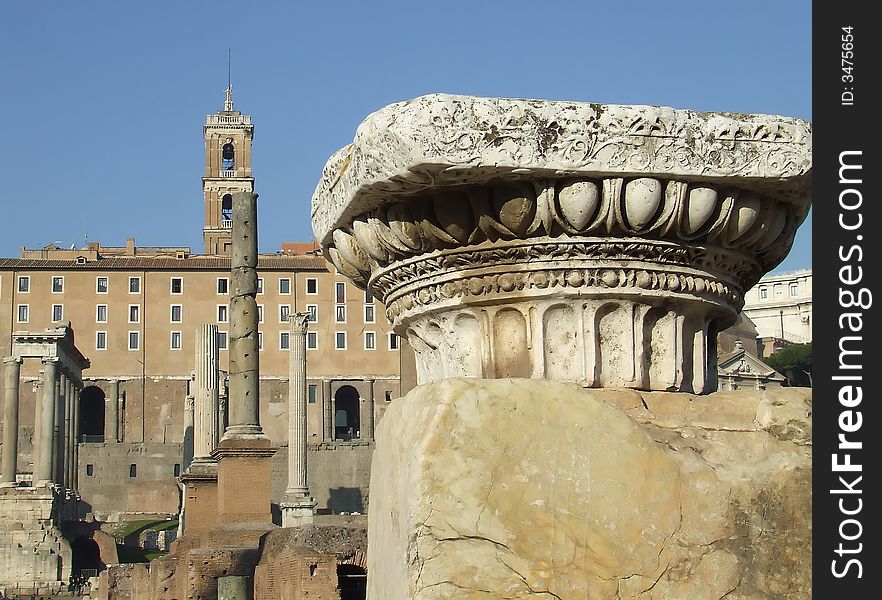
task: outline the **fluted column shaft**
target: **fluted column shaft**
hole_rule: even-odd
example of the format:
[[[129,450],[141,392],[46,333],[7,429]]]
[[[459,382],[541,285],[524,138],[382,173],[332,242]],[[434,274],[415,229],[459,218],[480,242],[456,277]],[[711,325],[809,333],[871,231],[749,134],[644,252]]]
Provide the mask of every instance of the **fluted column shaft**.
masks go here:
[[[306,367],[306,337],[308,325],[308,313],[297,313],[289,317],[290,332],[289,357],[289,394],[288,403],[289,417],[288,446],[288,485],[287,494],[308,494],[307,477],[307,390]]]
[[[105,421],[105,442],[115,443],[119,441],[119,414],[120,392],[120,382],[117,378],[116,380],[111,381],[111,389],[106,420]]]
[[[63,447],[63,481],[58,481],[70,489],[72,482],[73,456],[73,447],[72,430],[73,422],[72,417],[74,397],[74,386],[73,382],[69,380],[65,380],[64,395]]]
[[[375,403],[374,383],[374,379],[368,379],[366,382],[368,386],[368,396],[366,400],[365,415],[364,422],[361,427],[362,431],[362,438],[368,441],[372,441],[374,438],[374,401]]]
[[[196,345],[194,409],[194,459],[208,459],[218,442],[218,326],[204,323],[198,327],[196,333]]]
[[[188,468],[194,457],[194,439],[195,417],[195,400],[193,396],[188,394],[185,399],[184,424],[183,456],[182,467],[185,471]]]
[[[4,380],[3,445],[2,470],[0,470],[0,483],[14,484],[16,480],[18,461],[19,396],[20,392],[20,368],[22,362],[20,358],[9,357],[4,359]]]
[[[230,333],[229,355],[230,381],[229,414],[228,427],[223,437],[264,436],[259,419],[259,373],[257,287],[257,194],[250,192],[240,192],[232,195],[233,212],[231,266]]]
[[[327,380],[323,381],[324,422],[324,439],[327,443],[334,439],[334,426],[333,419],[334,415],[333,410],[333,399],[331,396],[331,380]]]
[[[57,359],[44,359],[43,366],[40,436],[38,440],[37,462],[35,467],[34,480],[35,484],[47,485],[51,483],[53,470],[53,438],[55,423],[56,382],[57,378]]]
[[[61,371],[57,376],[56,381],[56,387],[55,402],[54,406],[55,414],[52,443],[52,481],[62,485],[65,474],[64,445],[65,420],[66,416],[64,409],[67,398],[67,376],[65,372]]]
[[[82,386],[76,386],[73,391],[72,397],[71,426],[72,436],[71,434],[72,453],[71,474],[70,487],[73,489],[78,489],[78,446],[79,426],[80,398],[82,391]]]

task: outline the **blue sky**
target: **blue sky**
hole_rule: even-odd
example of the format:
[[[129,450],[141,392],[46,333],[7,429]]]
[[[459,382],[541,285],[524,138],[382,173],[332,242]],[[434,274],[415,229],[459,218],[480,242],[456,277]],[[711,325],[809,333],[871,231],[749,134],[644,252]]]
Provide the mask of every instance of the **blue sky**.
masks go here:
[[[82,245],[85,239],[120,246],[132,235],[140,245],[186,245],[202,251],[203,116],[221,109],[227,74],[227,48],[231,48],[236,108],[254,116],[255,130],[253,169],[260,198],[260,250],[277,251],[282,241],[310,240],[309,201],[327,157],[350,140],[363,117],[387,104],[432,92],[662,105],[702,110],[781,114],[811,120],[811,4],[797,1],[685,2],[443,1],[229,2],[225,1],[79,2],[6,0],[0,9],[0,108],[6,120],[0,158],[7,171],[0,224],[0,256],[17,256],[21,246],[38,247],[54,242]],[[799,231],[794,249],[777,271],[811,267],[811,217]]]

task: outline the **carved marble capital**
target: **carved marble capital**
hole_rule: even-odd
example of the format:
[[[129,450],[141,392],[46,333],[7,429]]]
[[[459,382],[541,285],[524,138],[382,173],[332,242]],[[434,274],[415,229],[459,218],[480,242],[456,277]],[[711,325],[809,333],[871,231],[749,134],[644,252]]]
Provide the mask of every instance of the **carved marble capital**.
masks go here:
[[[455,376],[548,378],[579,381],[586,385],[707,392],[715,388],[715,332],[733,322],[742,305],[744,291],[784,258],[809,207],[811,125],[797,119],[759,115],[713,114],[667,108],[432,95],[389,106],[370,116],[358,129],[354,142],[330,157],[313,198],[313,230],[336,269],[385,302],[388,317],[415,349],[420,383]]]

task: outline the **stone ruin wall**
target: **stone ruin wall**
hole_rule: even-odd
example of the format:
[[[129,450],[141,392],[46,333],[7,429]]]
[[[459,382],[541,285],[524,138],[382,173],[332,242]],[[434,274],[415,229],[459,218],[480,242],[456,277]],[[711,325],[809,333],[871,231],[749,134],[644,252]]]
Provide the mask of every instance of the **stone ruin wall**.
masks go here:
[[[377,448],[371,469],[372,509],[369,514],[369,597],[424,599],[485,597],[634,598],[810,598],[810,395],[794,390],[734,394],[716,393],[716,333],[735,322],[747,289],[784,258],[808,209],[811,169],[811,125],[788,117],[699,112],[658,107],[470,97],[436,94],[386,106],[360,124],[353,142],[329,158],[312,200],[313,230],[336,269],[383,301],[395,329],[414,348],[419,387],[392,405],[377,429]]]

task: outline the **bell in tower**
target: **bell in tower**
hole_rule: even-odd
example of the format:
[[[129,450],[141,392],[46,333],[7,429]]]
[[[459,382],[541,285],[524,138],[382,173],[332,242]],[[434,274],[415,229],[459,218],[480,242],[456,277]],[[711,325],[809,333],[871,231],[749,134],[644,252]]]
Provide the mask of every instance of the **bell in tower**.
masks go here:
[[[251,153],[254,128],[250,116],[234,110],[232,85],[228,85],[223,109],[212,115],[207,115],[203,130],[206,150],[206,166],[203,182],[205,217],[203,232],[205,254],[214,255],[229,255],[231,244],[232,214],[232,195],[237,192],[255,190],[251,167]]]

